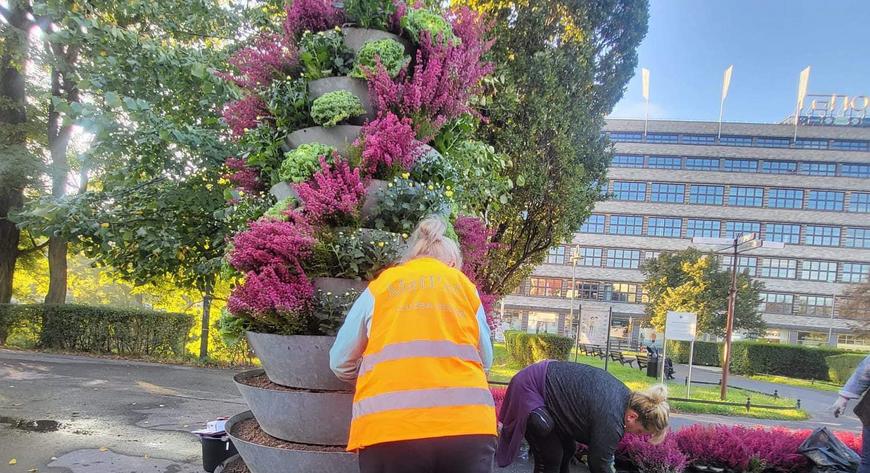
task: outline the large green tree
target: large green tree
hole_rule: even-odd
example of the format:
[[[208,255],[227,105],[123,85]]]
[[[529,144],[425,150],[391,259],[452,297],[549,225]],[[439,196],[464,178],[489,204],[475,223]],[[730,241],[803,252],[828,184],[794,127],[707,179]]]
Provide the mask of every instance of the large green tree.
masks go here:
[[[839,317],[846,319],[851,328],[859,335],[870,336],[870,281],[850,286],[843,294],[844,301],[839,308]]]
[[[491,56],[497,67],[494,78],[486,84],[491,94],[482,101],[487,124],[479,129],[478,138],[505,154],[513,164],[508,171],[515,185],[508,203],[499,207],[489,218],[498,247],[492,251],[486,274],[488,292],[504,294],[510,291],[542,261],[551,245],[567,240],[589,214],[595,202],[603,198],[600,188],[605,181],[610,155],[609,145],[601,135],[605,117],[620,98],[637,62],[636,49],[647,32],[648,8],[647,0],[542,0],[538,1],[454,0],[454,4],[466,4],[483,13],[493,22],[492,34],[495,41]]]
[[[698,318],[697,329],[700,333],[724,337],[729,292],[731,284],[731,272],[721,269],[714,254],[705,253],[693,248],[677,252],[667,252],[645,263],[642,268],[645,278],[644,288],[650,297],[645,309],[654,327],[663,331],[668,311],[695,312]],[[754,336],[762,334],[766,328],[759,309],[761,301],[760,295],[763,285],[744,272],[737,275],[737,302],[735,308],[734,329]]]

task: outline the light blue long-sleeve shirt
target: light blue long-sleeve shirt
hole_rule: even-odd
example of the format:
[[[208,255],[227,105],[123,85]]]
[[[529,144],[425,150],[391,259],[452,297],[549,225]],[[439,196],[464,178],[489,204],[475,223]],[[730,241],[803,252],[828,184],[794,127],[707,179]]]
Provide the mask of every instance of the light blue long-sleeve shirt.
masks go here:
[[[362,356],[367,344],[371,328],[371,323],[375,301],[370,291],[366,289],[356,300],[349,311],[344,323],[337,334],[336,340],[330,351],[330,367],[338,378],[346,382],[353,382],[356,378]],[[488,372],[492,365],[493,355],[490,330],[486,320],[486,316],[481,303],[477,310],[476,317],[479,328],[479,337],[478,348],[484,371]]]
[[[865,359],[860,362],[856,369],[842,389],[839,394],[844,397],[850,399],[855,399],[861,397],[870,387],[870,354]]]

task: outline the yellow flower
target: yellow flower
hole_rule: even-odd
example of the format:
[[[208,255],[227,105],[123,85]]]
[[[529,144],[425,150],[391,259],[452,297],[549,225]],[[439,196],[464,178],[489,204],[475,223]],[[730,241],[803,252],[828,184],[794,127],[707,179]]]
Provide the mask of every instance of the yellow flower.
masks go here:
[[[451,186],[449,185],[447,185],[446,188],[447,190],[451,190]]]
[[[427,187],[429,191],[434,190],[434,186],[430,185]]]
[[[221,185],[225,185],[229,184],[229,180],[224,178],[220,178],[218,181],[219,184]]]
[[[404,173],[402,173],[401,176],[404,179],[408,179],[410,177],[410,173],[406,172]]]
[[[378,247],[379,247],[383,248],[385,244],[384,242],[379,242],[377,243]]]
[[[452,197],[454,194],[455,193],[451,190],[448,190],[444,192],[447,197]]]
[[[109,228],[110,224],[106,222],[103,223],[102,222],[100,226],[103,228]]]
[[[406,239],[410,236],[406,233],[403,233],[401,234],[402,238]]]

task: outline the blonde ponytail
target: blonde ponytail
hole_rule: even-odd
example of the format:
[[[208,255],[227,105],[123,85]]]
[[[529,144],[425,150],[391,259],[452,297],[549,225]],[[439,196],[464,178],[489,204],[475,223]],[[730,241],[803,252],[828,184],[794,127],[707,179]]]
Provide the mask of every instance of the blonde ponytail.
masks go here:
[[[636,391],[631,394],[628,407],[638,414],[638,418],[646,430],[652,434],[651,443],[660,443],[666,435],[669,422],[669,405],[667,401],[668,393],[667,387],[663,384],[656,384],[642,391]]]
[[[399,262],[403,263],[418,257],[426,256],[438,259],[446,264],[458,269],[462,268],[462,258],[460,249],[457,242],[447,237],[447,223],[440,216],[429,216],[419,223],[409,239],[404,253]]]

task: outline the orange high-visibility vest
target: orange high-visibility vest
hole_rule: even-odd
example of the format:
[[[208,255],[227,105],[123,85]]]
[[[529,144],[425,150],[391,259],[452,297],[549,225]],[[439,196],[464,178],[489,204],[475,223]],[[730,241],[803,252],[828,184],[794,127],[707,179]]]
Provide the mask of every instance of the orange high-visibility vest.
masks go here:
[[[362,357],[357,380],[353,408],[353,416],[347,450],[351,451],[386,442],[463,435],[496,435],[496,419],[494,405],[479,354],[479,331],[476,313],[480,303],[475,286],[460,272],[433,258],[418,258],[387,270],[369,284],[374,303],[368,342]]]

